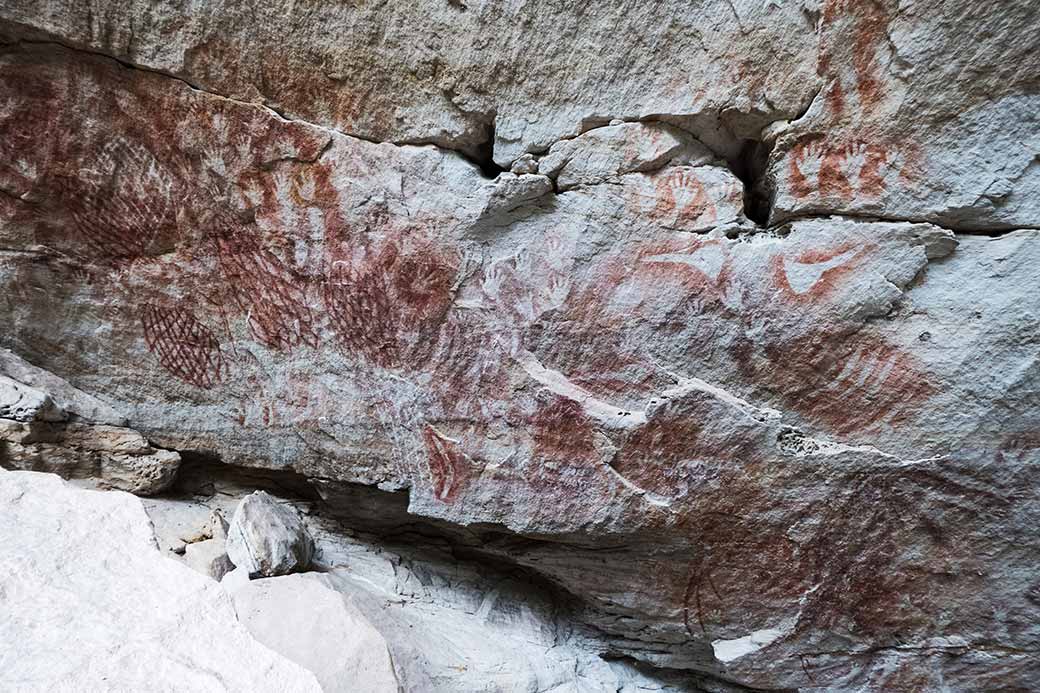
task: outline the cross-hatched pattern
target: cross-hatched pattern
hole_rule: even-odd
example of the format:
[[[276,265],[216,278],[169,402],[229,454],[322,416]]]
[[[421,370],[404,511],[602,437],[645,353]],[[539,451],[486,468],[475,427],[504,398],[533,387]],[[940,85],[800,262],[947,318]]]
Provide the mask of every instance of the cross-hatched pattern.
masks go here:
[[[197,319],[193,313],[181,307],[168,308],[149,304],[144,307],[141,316],[146,343],[150,351],[156,355],[165,370],[182,380],[203,389],[208,389],[223,381],[226,375],[226,364],[222,355],[219,342],[211,331]]]
[[[324,298],[329,317],[336,330],[342,344],[352,351],[364,355],[378,365],[385,366],[398,365],[400,346],[397,326],[391,321],[396,315],[385,273],[376,271],[361,273],[341,262],[333,264],[324,288]]]
[[[452,301],[452,288],[457,271],[457,258],[427,242],[416,242],[406,245],[396,238],[378,242],[356,242],[349,250],[342,248],[329,255],[323,294],[327,314],[342,346],[379,366],[392,367],[425,362]]]
[[[319,340],[314,328],[314,317],[306,297],[306,279],[294,273],[290,267],[271,251],[261,246],[258,240],[244,230],[228,224],[216,237],[217,254],[222,272],[238,308],[248,315],[250,331],[256,339],[270,348],[282,351],[304,344],[317,348]]]
[[[173,177],[143,145],[116,137],[106,144],[93,160],[83,162],[84,168],[81,177],[66,191],[78,233],[93,258],[107,264],[126,263],[145,256],[156,237],[176,226],[176,210],[173,203],[175,182]]]

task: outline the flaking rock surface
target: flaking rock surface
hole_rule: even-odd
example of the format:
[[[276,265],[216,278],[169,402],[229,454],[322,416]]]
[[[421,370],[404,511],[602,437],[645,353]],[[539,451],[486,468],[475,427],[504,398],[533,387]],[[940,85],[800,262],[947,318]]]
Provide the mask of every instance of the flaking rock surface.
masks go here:
[[[426,523],[472,552],[534,572],[570,598],[584,623],[601,633],[604,656],[702,673],[753,687],[810,690],[1026,690],[1040,687],[1039,414],[1040,225],[1036,129],[1038,11],[1033,3],[757,2],[697,3],[338,3],[302,11],[297,4],[208,4],[197,14],[155,4],[16,0],[1,9],[0,208],[0,345],[114,412],[155,446],[304,479],[346,522]],[[61,398],[38,382],[8,372],[14,380]]]

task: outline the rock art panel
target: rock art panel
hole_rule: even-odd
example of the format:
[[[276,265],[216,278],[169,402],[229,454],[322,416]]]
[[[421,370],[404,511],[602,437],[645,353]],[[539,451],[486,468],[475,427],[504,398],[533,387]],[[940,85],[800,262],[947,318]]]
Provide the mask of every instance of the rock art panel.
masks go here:
[[[160,363],[168,372],[182,380],[204,389],[208,389],[224,380],[225,366],[219,343],[214,334],[186,308],[168,308],[152,305],[145,305],[141,318],[144,336],[149,351],[156,355]]]
[[[470,546],[541,574],[609,644],[608,654],[766,687],[867,688],[975,682],[1029,689],[1036,681],[1035,525],[1035,286],[1040,237],[1028,229],[987,240],[924,224],[823,216],[760,229],[743,218],[743,182],[720,163],[658,157],[655,143],[627,159],[610,149],[632,145],[607,138],[609,180],[548,192],[547,174],[507,174],[492,182],[463,158],[435,147],[368,142],[193,89],[172,79],[52,46],[7,46],[0,79],[11,104],[0,116],[0,152],[12,154],[0,173],[6,201],[0,221],[0,306],[13,328],[0,335],[2,346],[114,406],[157,446],[215,454],[226,464],[293,472],[311,479],[329,502],[360,485],[407,493],[409,518],[477,537]],[[894,60],[882,38],[902,21],[880,6],[825,7],[824,100],[839,125],[795,162],[800,180],[836,200],[868,200],[861,187],[883,179],[882,201],[907,192],[887,168],[891,150],[854,146],[844,129],[899,110],[904,87],[883,77]],[[772,171],[793,171],[779,158],[803,143],[786,139],[817,116],[813,109],[778,138]],[[523,150],[543,135],[503,129],[495,134]],[[750,101],[734,106],[745,125],[771,114]],[[522,178],[538,178],[539,195],[502,192]],[[874,42],[842,53],[847,32]],[[927,154],[902,153],[926,174]],[[638,170],[615,162],[655,162]],[[108,163],[117,156],[136,176]]]
[[[1036,140],[1025,132],[1035,128],[1035,120],[1022,109],[1033,98],[1026,75],[1036,71],[1032,48],[1000,39],[1003,21],[1034,27],[1040,23],[1040,13],[1023,3],[1007,9],[1007,14],[978,12],[969,7],[901,7],[896,2],[829,0],[821,5],[817,70],[823,84],[812,105],[800,119],[773,127],[764,135],[777,143],[769,158],[765,181],[773,200],[772,221],[816,213],[866,214],[886,218],[929,220],[957,229],[1010,228],[1035,225],[1037,211],[1029,198],[1037,185],[1036,168],[1027,163],[1037,152]],[[996,152],[1001,164],[992,166],[980,152]],[[1025,69],[1010,71],[1012,63]]]

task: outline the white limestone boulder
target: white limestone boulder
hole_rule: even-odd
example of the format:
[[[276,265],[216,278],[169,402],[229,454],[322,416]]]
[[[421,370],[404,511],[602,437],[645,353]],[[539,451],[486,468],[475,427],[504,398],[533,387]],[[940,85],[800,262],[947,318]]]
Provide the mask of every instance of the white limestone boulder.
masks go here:
[[[215,580],[220,581],[229,572],[236,567],[232,564],[227,554],[225,541],[221,539],[208,539],[199,542],[191,543],[185,546],[184,560],[187,565],[197,571]]]
[[[400,690],[387,642],[381,633],[341,594],[328,586],[322,575],[310,573],[252,580],[229,589],[239,618],[257,640],[314,673],[325,693],[396,693]]]
[[[151,524],[139,500],[126,493],[76,489],[50,474],[0,471],[0,595],[0,689],[15,691],[234,691],[249,693],[254,691],[316,693],[322,689],[310,673],[257,642],[236,618],[231,601],[221,586],[158,552]]]

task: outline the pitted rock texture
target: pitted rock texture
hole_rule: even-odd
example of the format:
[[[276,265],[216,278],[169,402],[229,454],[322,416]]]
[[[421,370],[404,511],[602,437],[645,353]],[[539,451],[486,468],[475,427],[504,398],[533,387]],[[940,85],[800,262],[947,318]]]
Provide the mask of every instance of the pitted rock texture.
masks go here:
[[[56,422],[64,421],[67,417],[66,413],[54,403],[48,393],[31,387],[0,374],[0,418],[20,423],[37,421]]]
[[[162,492],[172,484],[181,461],[178,452],[153,448],[136,430],[118,427],[75,423],[67,424],[27,424],[0,418],[0,468],[56,473],[67,479],[95,478],[104,481],[106,486],[146,496]]]
[[[1037,314],[1040,250],[1035,131],[1038,12],[1033,4],[846,2],[615,3],[595,10],[580,3],[424,3],[391,9],[357,2],[292,13],[289,7],[210,4],[199,14],[153,4],[18,0],[0,9],[7,44],[0,57],[0,306],[10,325],[1,346],[104,402],[156,445],[220,458],[226,464],[302,475],[340,517],[378,516],[407,492],[407,512],[481,554],[536,572],[568,595],[617,656],[652,666],[695,670],[750,686],[810,690],[1030,689],[1039,686],[1040,613],[1035,528],[1040,520]],[[379,501],[355,502],[365,486],[380,489]]]

